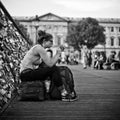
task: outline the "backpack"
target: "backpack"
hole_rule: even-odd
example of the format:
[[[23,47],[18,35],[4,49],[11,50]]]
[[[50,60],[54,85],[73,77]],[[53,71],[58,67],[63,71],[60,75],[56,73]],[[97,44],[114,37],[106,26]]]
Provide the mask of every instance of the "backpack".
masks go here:
[[[60,70],[60,74],[62,79],[63,84],[65,87],[65,88],[70,95],[71,93],[75,95],[76,95],[76,93],[74,87],[74,82],[73,75],[70,69],[66,66],[58,66],[59,70]],[[50,90],[49,91],[49,95],[51,99],[56,99],[60,100],[61,98],[61,94],[57,87],[56,87],[52,81],[51,80]]]
[[[45,86],[44,82],[40,81],[25,81],[27,82],[22,82],[20,86],[19,93],[19,100],[37,100],[41,101],[45,100],[45,95],[46,89],[45,91]]]

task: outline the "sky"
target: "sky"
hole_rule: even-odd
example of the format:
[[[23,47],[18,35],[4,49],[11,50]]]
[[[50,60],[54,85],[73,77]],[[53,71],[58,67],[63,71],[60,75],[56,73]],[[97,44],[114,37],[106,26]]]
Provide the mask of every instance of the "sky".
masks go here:
[[[11,16],[36,16],[36,15],[40,16],[48,13],[52,13],[58,16],[63,17],[75,17],[73,18],[79,17],[77,18],[85,17],[102,18],[120,18],[120,0],[1,0],[1,1],[8,11]]]

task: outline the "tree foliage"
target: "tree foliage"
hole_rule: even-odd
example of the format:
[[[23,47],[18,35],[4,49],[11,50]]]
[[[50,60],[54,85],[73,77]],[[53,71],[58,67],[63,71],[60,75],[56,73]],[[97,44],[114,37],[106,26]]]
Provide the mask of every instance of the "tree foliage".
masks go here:
[[[68,44],[79,50],[83,45],[85,45],[90,49],[94,48],[96,45],[101,44],[105,44],[105,39],[104,28],[101,26],[99,24],[97,20],[92,18],[85,18],[83,19],[76,24],[78,25],[70,25],[69,30],[69,31],[67,39]]]

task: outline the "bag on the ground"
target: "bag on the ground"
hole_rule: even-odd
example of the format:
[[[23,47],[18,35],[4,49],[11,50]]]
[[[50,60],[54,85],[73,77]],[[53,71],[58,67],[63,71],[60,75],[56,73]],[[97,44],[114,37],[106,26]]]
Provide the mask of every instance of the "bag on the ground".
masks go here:
[[[119,62],[113,62],[111,65],[111,69],[114,70],[118,70],[119,68]]]
[[[111,67],[110,63],[104,63],[103,65],[103,69],[108,70],[112,69],[111,68]]]
[[[58,66],[59,68],[62,79],[63,84],[65,87],[65,88],[69,94],[73,94],[76,95],[76,93],[74,87],[74,82],[73,75],[70,69],[66,66]],[[57,87],[55,86],[53,82],[51,82],[50,88],[49,92],[51,100],[52,99],[59,99],[57,100],[61,99],[61,94]]]
[[[22,100],[37,100],[41,101],[45,100],[45,86],[44,82],[38,81],[25,81],[27,82],[22,82],[20,87],[19,94],[19,99]]]

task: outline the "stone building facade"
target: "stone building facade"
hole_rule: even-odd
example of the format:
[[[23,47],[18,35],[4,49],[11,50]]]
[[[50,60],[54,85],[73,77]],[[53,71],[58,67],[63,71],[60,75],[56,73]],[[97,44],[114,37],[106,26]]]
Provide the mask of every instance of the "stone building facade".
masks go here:
[[[66,38],[68,34],[68,30],[69,24],[77,23],[78,21],[82,19],[83,18],[75,18],[61,17],[51,13],[47,13],[49,14],[45,14],[45,15],[28,18],[29,17],[22,18],[24,17],[18,18],[17,16],[17,20],[19,20],[21,24],[23,24],[26,28],[31,40],[35,45],[37,38],[37,31],[40,30],[45,30],[47,32],[52,34],[53,36],[53,48],[55,48],[61,45],[66,45]],[[108,54],[107,55],[112,51],[116,51],[116,53],[120,52],[120,19],[110,18],[95,18],[98,20],[99,24],[103,26],[105,29],[106,40],[106,44],[104,46],[100,45],[98,45],[92,50],[95,51],[104,51]]]
[[[43,30],[53,35],[53,49],[61,45],[64,45],[65,43],[66,37],[68,33],[68,20],[67,20],[64,18],[58,16],[51,13],[49,13],[44,15],[43,15],[39,17],[37,16],[33,18],[25,18],[23,19],[17,18],[20,22],[22,24],[27,28],[27,31],[29,35],[31,40],[32,40],[33,44],[35,44],[38,36],[37,33],[39,30]]]
[[[117,55],[119,51],[120,53],[120,19],[98,19],[100,25],[104,27],[105,31],[104,33],[105,33],[106,38],[106,42],[105,46],[103,46],[97,45],[99,46],[94,48],[97,50],[102,50],[106,51],[107,56],[111,51],[116,51]]]

